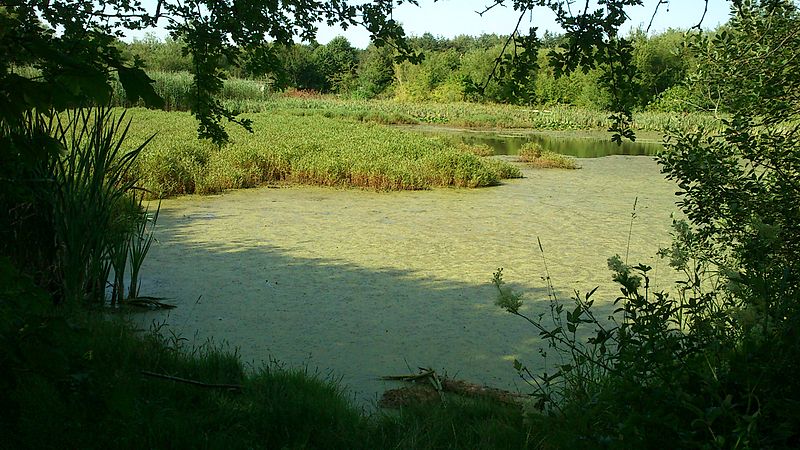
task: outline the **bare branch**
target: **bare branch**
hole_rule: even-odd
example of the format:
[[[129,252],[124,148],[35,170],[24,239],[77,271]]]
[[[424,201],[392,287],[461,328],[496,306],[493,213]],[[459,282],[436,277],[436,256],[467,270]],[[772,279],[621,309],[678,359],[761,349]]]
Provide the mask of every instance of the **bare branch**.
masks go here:
[[[496,1],[492,4],[488,6],[482,11],[475,11],[478,15],[482,17],[484,14],[496,7],[499,6],[503,5],[504,1],[505,0],[494,0]]]
[[[656,6],[652,15],[649,23],[646,30],[646,33],[649,33],[655,18],[658,12],[659,8],[662,4],[669,4],[669,0],[659,0]]]
[[[244,386],[237,384],[222,384],[206,383],[194,380],[183,378],[173,376],[144,370],[141,370],[140,373],[146,376],[168,380],[192,385],[207,388],[224,389],[234,391],[241,391]]]
[[[518,33],[519,27],[524,17],[526,10],[523,10],[520,15],[514,29],[505,42],[499,56],[495,59],[495,63],[491,72],[481,88],[482,94],[486,89],[490,81],[494,78],[496,72],[502,60],[502,56],[504,55],[507,48],[509,44],[514,38],[517,33]]]
[[[704,10],[700,20],[697,25],[693,26],[692,29],[696,29],[700,30],[703,22],[706,16],[708,10],[708,6],[709,0],[705,0],[704,6]]]

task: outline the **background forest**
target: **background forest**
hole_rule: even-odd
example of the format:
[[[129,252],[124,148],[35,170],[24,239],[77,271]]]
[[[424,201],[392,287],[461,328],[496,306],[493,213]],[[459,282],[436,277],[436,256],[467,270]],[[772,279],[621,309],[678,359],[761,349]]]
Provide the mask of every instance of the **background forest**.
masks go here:
[[[528,75],[522,92],[515,88],[512,73],[501,74],[495,70],[496,59],[504,54],[505,36],[492,35],[472,36],[463,35],[450,39],[435,36],[429,33],[408,39],[410,46],[426,55],[422,63],[396,62],[393,48],[379,48],[371,44],[364,50],[353,47],[345,37],[337,37],[326,44],[313,43],[297,43],[289,45],[265,45],[276,54],[276,63],[270,72],[258,71],[247,65],[220,64],[228,78],[244,78],[264,82],[266,92],[293,90],[361,99],[391,99],[416,102],[447,102],[470,101],[546,106],[566,105],[595,110],[608,110],[611,106],[611,88],[603,82],[604,67],[581,68],[563,76],[557,76],[549,61],[550,56],[566,39],[548,32],[543,35],[536,57],[537,68]],[[692,78],[697,77],[705,58],[686,44],[691,32],[671,30],[652,36],[638,29],[629,36],[633,45],[633,61],[637,74],[636,110],[690,112],[716,110],[713,93],[693,88]],[[184,84],[166,73],[187,75],[192,69],[191,56],[184,54],[182,42],[168,38],[162,41],[154,37],[118,44],[125,55],[141,58],[146,69],[157,82]],[[505,54],[512,54],[513,48],[505,48]],[[177,89],[164,86],[159,90]]]

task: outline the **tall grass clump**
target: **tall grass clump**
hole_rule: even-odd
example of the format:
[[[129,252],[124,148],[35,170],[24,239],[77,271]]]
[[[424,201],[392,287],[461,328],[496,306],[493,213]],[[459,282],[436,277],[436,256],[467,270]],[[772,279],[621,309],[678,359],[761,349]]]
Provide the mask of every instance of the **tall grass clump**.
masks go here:
[[[541,145],[535,142],[528,142],[523,145],[519,152],[519,161],[527,163],[536,168],[551,168],[574,169],[579,168],[574,158],[570,157],[550,151],[544,150]]]
[[[8,144],[9,174],[13,184],[1,199],[8,212],[4,219],[8,241],[4,239],[2,252],[8,255],[50,289],[57,301],[104,301],[107,281],[113,268],[117,269],[113,290],[122,292],[122,275],[128,255],[128,244],[145,216],[135,199],[137,184],[131,168],[149,139],[143,139],[138,146],[126,148],[125,141],[130,124],[123,113],[116,117],[108,108],[76,109],[62,114],[28,112],[20,125],[3,127],[2,138]]]
[[[153,87],[155,91],[164,101],[164,109],[168,111],[188,111],[192,108],[191,91],[194,76],[188,72],[157,72],[148,72],[148,76],[154,80]],[[235,78],[223,80],[223,86],[219,99],[236,111],[246,111],[251,108],[247,106],[250,102],[264,102],[272,96],[268,84],[259,81]],[[141,102],[131,103],[127,98],[121,83],[115,81],[112,85],[113,90],[112,97],[112,105],[125,107],[144,106]]]
[[[234,128],[230,129],[232,143],[220,148],[196,139],[193,119],[186,113],[167,113],[137,109],[134,113],[136,118],[131,132],[144,139],[151,130],[160,131],[138,160],[133,174],[147,190],[159,196],[193,193],[210,193],[233,188],[245,188],[273,182],[289,182],[330,186],[357,187],[380,190],[427,189],[434,187],[477,187],[494,185],[507,176],[518,176],[520,172],[508,163],[490,160],[462,150],[446,141],[403,130],[376,125],[349,122],[321,117],[305,117],[279,113],[247,115],[253,122],[253,134]]]

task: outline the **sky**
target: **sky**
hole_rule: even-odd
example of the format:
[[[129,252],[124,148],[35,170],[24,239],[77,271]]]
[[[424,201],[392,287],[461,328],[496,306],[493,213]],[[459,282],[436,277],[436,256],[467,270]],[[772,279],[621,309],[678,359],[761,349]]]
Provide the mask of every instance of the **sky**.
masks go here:
[[[477,35],[488,33],[507,35],[512,31],[519,14],[509,7],[495,8],[488,12],[482,18],[476,11],[483,11],[492,0],[419,0],[419,7],[408,4],[401,5],[395,10],[394,19],[402,24],[408,35],[419,36],[427,32],[437,36],[451,38],[458,35]],[[661,5],[651,27],[651,33],[664,31],[670,28],[686,29],[696,25],[703,15],[704,0],[670,0]],[[557,33],[562,31],[553,19],[554,15],[548,8],[539,8],[523,19],[519,28],[525,32],[532,26],[537,27],[539,36],[546,30]],[[355,47],[364,48],[369,44],[369,33],[362,29],[348,29],[345,33],[341,29],[322,26],[318,34],[318,41],[324,44],[338,35],[344,35]],[[632,7],[627,10],[630,18],[623,31],[638,27],[647,28],[659,0],[644,0],[642,7]],[[707,13],[703,23],[704,28],[711,29],[727,21],[729,13],[729,0],[710,0]]]
[[[396,8],[393,18],[403,24],[407,35],[418,36],[428,32],[438,37],[450,38],[463,34],[476,36],[487,33],[506,35],[511,32],[519,15],[509,7],[497,7],[488,12],[482,17],[475,11],[483,11],[493,0],[419,0],[419,7],[406,3]],[[663,0],[651,28],[651,33],[664,31],[670,28],[686,29],[698,24],[703,14],[704,0]],[[361,28],[349,28],[346,32],[337,27],[331,28],[321,23],[317,37],[318,42],[325,44],[335,37],[341,35],[345,36],[355,47],[364,48],[369,44],[369,33]],[[553,19],[553,12],[546,8],[538,8],[523,19],[520,28],[525,32],[532,26],[537,27],[539,36],[546,30],[557,33],[561,31]],[[638,7],[630,7],[627,11],[630,17],[622,32],[638,27],[647,28],[659,0],[643,0],[644,6]],[[707,13],[703,23],[703,28],[712,29],[728,20],[730,0],[709,0]],[[164,38],[168,34],[163,30],[148,31],[160,38]],[[143,37],[144,33],[133,33],[126,40]],[[155,4],[155,0],[143,0],[144,5]]]

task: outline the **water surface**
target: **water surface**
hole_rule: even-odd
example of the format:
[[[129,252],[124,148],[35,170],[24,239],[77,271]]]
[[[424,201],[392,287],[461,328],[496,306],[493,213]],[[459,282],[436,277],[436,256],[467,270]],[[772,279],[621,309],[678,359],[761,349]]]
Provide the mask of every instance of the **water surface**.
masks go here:
[[[548,309],[543,278],[550,276],[561,298],[567,300],[574,289],[585,292],[599,285],[595,298],[606,311],[618,292],[605,265],[609,256],[627,251],[634,198],[639,198],[630,238],[629,261],[652,264],[655,286],[666,286],[673,275],[654,255],[659,247],[668,245],[675,186],[663,179],[655,162],[649,157],[616,156],[582,160],[580,170],[522,170],[526,178],[483,189],[442,189],[408,192],[379,192],[300,186],[243,190],[207,197],[191,196],[164,201],[158,227],[158,239],[143,269],[142,295],[168,296],[179,307],[173,311],[145,313],[142,321],[162,321],[187,338],[224,340],[239,348],[244,359],[258,365],[271,358],[333,372],[364,405],[374,401],[382,390],[395,385],[377,380],[380,376],[406,373],[419,367],[431,367],[462,379],[502,388],[522,389],[510,362],[517,357],[537,371],[545,365],[537,352],[541,343],[534,329],[493,305],[495,294],[490,282],[493,271],[502,266],[508,283],[526,293],[525,313],[535,315]],[[537,238],[541,239],[546,254],[540,254]]]
[[[521,147],[528,142],[537,142],[546,150],[579,158],[592,158],[617,155],[640,156],[654,156],[663,149],[659,136],[651,133],[640,133],[636,142],[625,140],[619,145],[610,140],[610,133],[606,132],[542,131],[492,131],[459,129],[428,126],[410,126],[405,128],[418,132],[452,139],[472,145],[488,145],[493,151],[493,155],[518,155]]]

